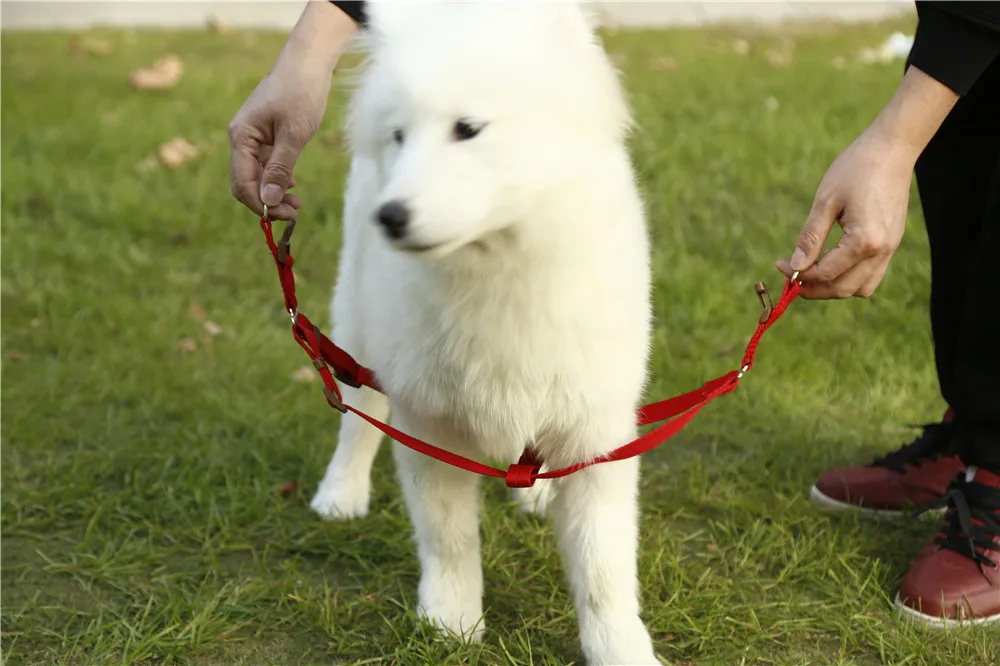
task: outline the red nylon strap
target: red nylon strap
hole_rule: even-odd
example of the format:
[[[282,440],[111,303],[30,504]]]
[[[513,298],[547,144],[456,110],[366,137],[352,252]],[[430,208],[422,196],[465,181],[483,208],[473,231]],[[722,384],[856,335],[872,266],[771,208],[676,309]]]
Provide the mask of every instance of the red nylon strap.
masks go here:
[[[787,281],[780,299],[761,319],[746,348],[742,367],[710,381],[699,389],[665,400],[641,407],[637,414],[637,424],[642,426],[672,419],[629,443],[595,459],[546,472],[540,472],[541,463],[530,449],[526,449],[517,463],[511,465],[505,470],[493,467],[440,448],[401,432],[344,402],[335,379],[357,388],[363,386],[382,392],[374,374],[326,337],[298,308],[289,242],[292,225],[287,226],[281,242],[274,242],[271,220],[262,216],[260,223],[277,268],[287,310],[291,316],[293,336],[314,363],[324,383],[324,392],[329,404],[343,413],[352,412],[394,440],[418,452],[450,465],[485,476],[504,478],[508,487],[531,487],[537,479],[559,478],[598,463],[623,460],[649,451],[677,434],[712,400],[735,390],[745,373],[753,367],[757,349],[764,333],[780,318],[801,289],[799,282]]]

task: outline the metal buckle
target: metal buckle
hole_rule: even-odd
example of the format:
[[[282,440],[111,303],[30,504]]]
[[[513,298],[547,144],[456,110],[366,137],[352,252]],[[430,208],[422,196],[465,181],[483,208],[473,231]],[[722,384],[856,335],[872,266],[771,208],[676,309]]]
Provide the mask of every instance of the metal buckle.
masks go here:
[[[323,392],[329,404],[343,414],[346,414],[348,410],[344,404],[330,388],[323,386]]]
[[[290,252],[290,239],[295,227],[295,220],[289,220],[286,224],[281,237],[277,243],[277,247],[278,251],[277,255],[277,259],[280,264],[284,265],[287,258]]]
[[[761,306],[762,308],[762,313],[759,320],[759,324],[765,324],[769,319],[773,311],[773,306],[769,292],[765,283],[763,281],[755,283],[754,288]]]
[[[270,222],[268,205],[266,204],[267,203],[263,204],[263,217],[266,222]]]

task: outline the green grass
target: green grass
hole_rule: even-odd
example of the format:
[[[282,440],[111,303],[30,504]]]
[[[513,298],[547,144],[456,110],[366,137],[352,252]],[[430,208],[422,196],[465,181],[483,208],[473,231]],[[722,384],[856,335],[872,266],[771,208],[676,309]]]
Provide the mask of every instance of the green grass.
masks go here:
[[[226,123],[273,61],[282,40],[278,35],[106,32],[113,54],[72,56],[66,34],[5,34],[2,43],[3,649],[8,664],[580,664],[576,621],[549,526],[516,512],[499,481],[485,483],[484,556],[488,632],[481,646],[462,647],[436,641],[414,618],[416,559],[387,448],[379,453],[371,517],[346,524],[323,523],[306,505],[333,448],[337,422],[317,386],[292,379],[306,359],[289,335],[278,286],[253,215],[233,201],[228,192]],[[898,622],[890,602],[911,558],[935,528],[927,522],[884,525],[820,514],[807,500],[810,484],[827,466],[865,460],[910,438],[904,425],[936,417],[943,406],[937,394],[926,309],[929,290],[927,246],[916,198],[908,232],[882,288],[871,301],[796,303],[761,346],[757,366],[739,391],[711,406],[680,436],[643,459],[641,574],[645,617],[661,653],[676,664],[1000,664],[999,634],[982,631],[929,632]],[[789,253],[825,166],[870,120],[898,82],[903,65],[850,65],[856,50],[877,44],[902,23],[868,27],[788,29],[783,34],[732,29],[614,34],[606,42],[623,67],[640,124],[633,145],[655,237],[657,328],[650,399],[685,391],[734,367],[759,313],[751,284],[762,278],[781,284],[772,261]],[[337,131],[344,92],[336,91],[325,125],[296,168],[304,207],[295,245],[303,310],[323,322],[335,270],[345,158]],[[141,95],[125,85],[129,71],[167,52],[179,53],[187,67],[179,87]],[[177,169],[138,167],[158,145],[182,135],[203,149],[198,160]],[[765,53],[787,35],[798,45],[790,68],[769,67]],[[735,54],[730,43],[742,35],[755,46],[747,58]],[[208,337],[197,308],[223,331]],[[277,489],[293,479],[300,485],[287,499]],[[673,71],[656,67],[664,55],[677,59]],[[830,65],[836,55],[849,58],[846,69]]]

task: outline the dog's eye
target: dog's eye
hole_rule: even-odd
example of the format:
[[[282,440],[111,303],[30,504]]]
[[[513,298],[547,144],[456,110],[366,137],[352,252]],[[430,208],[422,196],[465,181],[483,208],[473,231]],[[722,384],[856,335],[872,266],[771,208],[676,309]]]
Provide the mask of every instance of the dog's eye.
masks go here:
[[[453,128],[453,139],[457,141],[462,141],[471,139],[478,135],[486,125],[484,124],[477,124],[465,119],[456,122]]]
[[[393,132],[393,140],[398,144],[402,144],[404,138],[403,131],[397,128]]]

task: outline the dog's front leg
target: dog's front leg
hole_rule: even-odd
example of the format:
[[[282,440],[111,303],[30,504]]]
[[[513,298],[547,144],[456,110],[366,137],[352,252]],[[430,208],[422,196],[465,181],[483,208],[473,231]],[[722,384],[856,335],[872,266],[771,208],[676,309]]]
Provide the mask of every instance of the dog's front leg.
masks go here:
[[[483,577],[480,554],[478,476],[470,472],[452,467],[394,442],[394,456],[406,506],[414,529],[421,569],[418,613],[443,629],[466,640],[480,640],[484,630],[482,618]],[[419,437],[427,434],[405,417],[397,414],[396,423],[401,430]]]
[[[311,508],[325,518],[337,520],[367,516],[371,492],[371,471],[382,437],[382,433],[355,414],[348,413],[341,416],[339,436],[335,451],[317,491],[311,502]],[[389,403],[385,396],[368,388],[355,389],[342,384],[341,389],[346,402],[355,406],[378,420],[385,420],[389,412]]]
[[[549,509],[564,557],[578,615],[582,648],[589,664],[595,666],[656,665],[660,663],[654,653],[650,636],[639,615],[640,605],[637,573],[639,461],[634,459],[598,464],[559,480]]]

